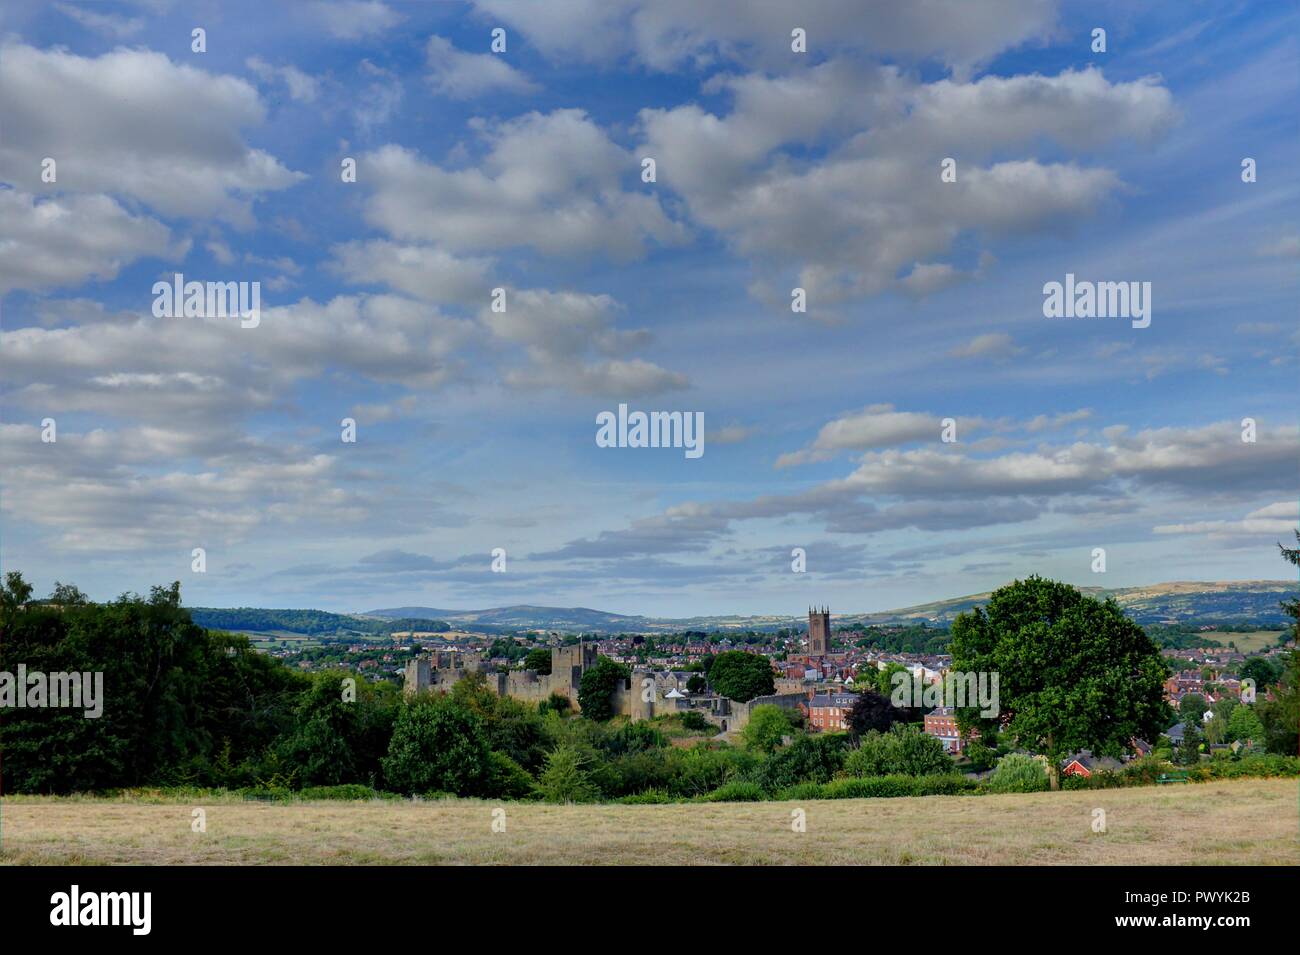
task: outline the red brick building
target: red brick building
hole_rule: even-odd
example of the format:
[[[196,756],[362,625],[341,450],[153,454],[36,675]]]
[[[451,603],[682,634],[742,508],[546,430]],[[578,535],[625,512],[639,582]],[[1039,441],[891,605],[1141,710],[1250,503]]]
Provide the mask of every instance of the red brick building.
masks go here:
[[[925,733],[939,739],[951,755],[960,755],[968,742],[975,738],[976,734],[972,731],[962,734],[958,726],[955,709],[947,707],[939,707],[924,716],[923,728]]]

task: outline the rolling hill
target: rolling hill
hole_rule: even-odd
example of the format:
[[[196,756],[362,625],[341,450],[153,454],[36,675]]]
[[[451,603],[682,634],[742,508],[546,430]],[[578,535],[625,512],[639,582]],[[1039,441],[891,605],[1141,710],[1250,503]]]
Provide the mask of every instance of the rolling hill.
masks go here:
[[[373,610],[357,616],[383,619],[418,618],[442,620],[461,628],[490,630],[533,629],[600,633],[746,629],[772,630],[804,623],[803,616],[707,616],[683,618],[665,618],[616,614],[592,609],[519,605],[479,610],[457,610],[412,606]],[[1287,619],[1278,606],[1283,599],[1295,596],[1300,587],[1293,581],[1179,582],[1113,589],[1082,587],[1083,592],[1099,598],[1110,596],[1138,623],[1231,622],[1284,623]],[[981,593],[880,612],[832,614],[837,624],[885,625],[924,621],[947,625],[960,613],[987,602],[990,593]]]

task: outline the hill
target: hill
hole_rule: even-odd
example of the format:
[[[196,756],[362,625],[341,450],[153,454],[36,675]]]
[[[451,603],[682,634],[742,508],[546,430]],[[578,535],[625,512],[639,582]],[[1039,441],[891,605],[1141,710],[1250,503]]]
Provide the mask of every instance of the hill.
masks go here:
[[[413,606],[373,610],[360,616],[385,619],[404,617],[439,619],[463,628],[500,630],[533,629],[596,633],[743,630],[772,630],[804,624],[803,616],[741,615],[666,618],[617,614],[592,609],[520,605],[478,610],[452,610]],[[1298,591],[1295,581],[1231,581],[1227,582],[1172,582],[1140,587],[1109,589],[1082,586],[1081,592],[1100,598],[1112,596],[1137,623],[1229,622],[1282,623],[1288,621],[1278,604]],[[987,603],[990,593],[980,593],[892,610],[862,613],[834,613],[836,624],[886,625],[925,622],[947,625],[960,613]]]
[[[190,608],[191,619],[199,626],[219,630],[262,633],[283,632],[325,637],[361,637],[386,636],[392,633],[409,631],[446,632],[451,628],[445,621],[413,615],[381,619],[375,619],[308,609],[210,608]]]

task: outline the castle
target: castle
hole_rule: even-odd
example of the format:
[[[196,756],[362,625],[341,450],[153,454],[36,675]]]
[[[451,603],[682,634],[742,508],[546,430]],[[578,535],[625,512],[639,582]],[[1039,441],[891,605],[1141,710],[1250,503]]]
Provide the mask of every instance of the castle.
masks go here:
[[[447,689],[472,672],[482,674],[490,691],[524,701],[540,702],[557,695],[567,699],[575,710],[579,708],[578,696],[583,673],[597,663],[598,651],[596,644],[581,641],[574,645],[551,648],[551,672],[547,675],[534,670],[510,670],[501,672],[484,660],[481,653],[465,651],[436,651],[411,661],[406,665],[404,691],[408,695],[432,689]],[[613,702],[615,712],[636,719],[649,719],[655,715],[655,702],[659,692],[642,692],[646,679],[656,683],[650,671],[636,670],[624,684],[615,690]]]
[[[532,670],[500,671],[483,659],[481,653],[466,651],[435,651],[408,662],[405,671],[404,692],[409,695],[434,689],[449,690],[457,681],[474,672],[484,675],[489,691],[524,701],[541,702],[555,694],[568,699],[575,710],[580,709],[578,698],[582,674],[598,660],[597,645],[582,641],[574,645],[551,648],[551,674],[542,674]],[[688,674],[672,670],[658,671],[636,667],[629,678],[615,688],[611,701],[615,713],[640,721],[661,715],[694,710],[723,732],[739,730],[746,724],[754,707],[766,704],[794,710],[805,695],[801,693],[779,693],[742,703],[715,695],[685,695],[680,684]]]

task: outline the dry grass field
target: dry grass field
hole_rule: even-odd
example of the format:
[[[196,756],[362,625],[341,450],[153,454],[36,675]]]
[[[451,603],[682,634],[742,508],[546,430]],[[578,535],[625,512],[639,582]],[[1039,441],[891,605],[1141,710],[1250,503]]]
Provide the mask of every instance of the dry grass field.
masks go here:
[[[557,864],[561,865],[694,864],[1015,864],[1020,865],[1193,864],[1300,865],[1300,808],[1295,780],[1241,780],[1206,784],[1019,795],[718,804],[561,806],[467,800],[276,804],[230,800],[201,803],[143,799],[7,797],[3,801],[1,862],[12,864]],[[205,809],[207,832],[191,831],[191,811],[199,804]],[[806,833],[792,832],[792,811],[806,811]],[[1106,833],[1093,833],[1093,809],[1105,809]],[[492,832],[493,809],[505,808],[505,832]]]

